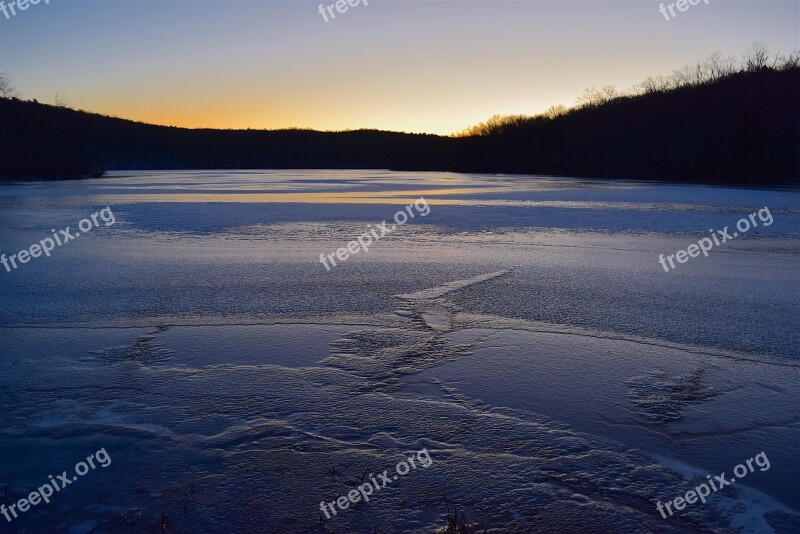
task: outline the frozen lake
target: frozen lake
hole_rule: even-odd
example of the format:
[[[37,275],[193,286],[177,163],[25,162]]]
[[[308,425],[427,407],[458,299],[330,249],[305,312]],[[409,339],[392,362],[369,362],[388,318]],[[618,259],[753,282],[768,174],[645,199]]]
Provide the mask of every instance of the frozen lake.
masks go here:
[[[162,521],[170,532],[435,532],[455,504],[481,532],[800,531],[800,496],[797,492],[800,434],[800,191],[733,188],[533,177],[375,171],[291,171],[119,172],[98,180],[0,184],[0,251],[8,257],[108,207],[115,218],[13,269],[0,268],[0,492],[7,507],[103,447],[112,461],[8,521],[0,514],[0,532],[157,532]],[[327,519],[320,507],[423,448],[430,452],[431,466],[413,470],[372,496]],[[771,465],[664,519],[656,508],[712,477],[732,470],[763,451]],[[327,271],[320,260],[422,198],[430,208]],[[771,224],[755,215],[748,230],[666,273],[659,260],[719,231],[767,207]]]

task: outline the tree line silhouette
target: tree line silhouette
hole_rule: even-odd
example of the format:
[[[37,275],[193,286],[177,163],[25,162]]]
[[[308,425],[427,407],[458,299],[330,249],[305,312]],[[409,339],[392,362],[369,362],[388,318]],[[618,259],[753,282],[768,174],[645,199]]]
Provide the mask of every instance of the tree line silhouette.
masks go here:
[[[39,179],[96,176],[106,170],[165,169],[384,168],[398,170],[544,174],[581,177],[624,178],[721,183],[800,184],[800,55],[796,51],[787,57],[770,53],[762,44],[756,44],[739,60],[716,53],[704,61],[675,71],[669,76],[651,77],[625,92],[609,86],[587,89],[572,108],[554,106],[541,115],[494,117],[459,134],[448,136],[368,130],[329,132],[299,129],[279,130],[231,130],[189,129],[151,125],[110,117],[19,99],[7,77],[0,75],[0,179]]]

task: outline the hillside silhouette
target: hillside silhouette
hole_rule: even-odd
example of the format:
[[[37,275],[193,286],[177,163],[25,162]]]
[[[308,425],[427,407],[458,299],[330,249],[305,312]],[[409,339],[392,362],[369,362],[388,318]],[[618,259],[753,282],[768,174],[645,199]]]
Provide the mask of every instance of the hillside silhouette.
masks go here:
[[[763,47],[754,46],[740,62],[715,54],[703,63],[675,71],[671,76],[651,78],[625,93],[610,87],[587,89],[573,109],[556,106],[539,116],[495,117],[456,136],[444,136],[368,130],[325,132],[310,130],[233,130],[189,129],[151,125],[17,99],[0,97],[0,179],[39,179],[96,176],[107,170],[334,168],[531,174],[722,183],[799,185],[800,173],[800,57],[796,53],[786,58],[769,55]]]

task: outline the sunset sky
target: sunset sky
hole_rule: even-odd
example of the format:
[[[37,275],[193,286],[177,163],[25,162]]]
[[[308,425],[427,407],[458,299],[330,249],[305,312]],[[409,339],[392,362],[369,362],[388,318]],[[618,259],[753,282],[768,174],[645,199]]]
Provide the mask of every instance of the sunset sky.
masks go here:
[[[659,1],[392,1],[370,0],[325,23],[318,11],[319,1],[96,1],[44,0],[7,20],[0,14],[0,66],[24,97],[52,104],[56,94],[71,107],[145,122],[188,127],[241,128],[307,127],[330,130],[364,128],[449,134],[498,114],[536,114],[555,104],[571,105],[586,86],[614,85],[625,89],[651,75],[664,74],[716,51],[738,56],[755,40],[786,52],[800,48],[800,1],[702,1],[668,22],[658,10]]]

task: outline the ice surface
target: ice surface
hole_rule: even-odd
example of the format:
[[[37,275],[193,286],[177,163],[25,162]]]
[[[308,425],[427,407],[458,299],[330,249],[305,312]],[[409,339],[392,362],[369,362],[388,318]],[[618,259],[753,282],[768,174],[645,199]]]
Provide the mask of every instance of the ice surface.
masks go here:
[[[787,191],[523,177],[368,171],[122,172],[102,180],[0,185],[1,252],[14,253],[108,205],[118,219],[8,273],[0,270],[0,492],[10,504],[104,446],[112,460],[9,523],[0,515],[0,532],[157,532],[164,513],[170,532],[434,532],[450,504],[466,512],[470,523],[492,532],[796,531],[800,498],[794,490],[800,470],[798,275],[800,244],[800,193]],[[654,506],[691,490],[691,476],[727,472],[764,450],[772,466],[665,520]],[[378,474],[425,446],[434,461],[320,525],[320,505],[356,487],[367,471]],[[765,206],[769,206],[775,222],[664,274],[657,260]],[[423,194],[432,209],[327,273],[318,256],[337,249]]]

